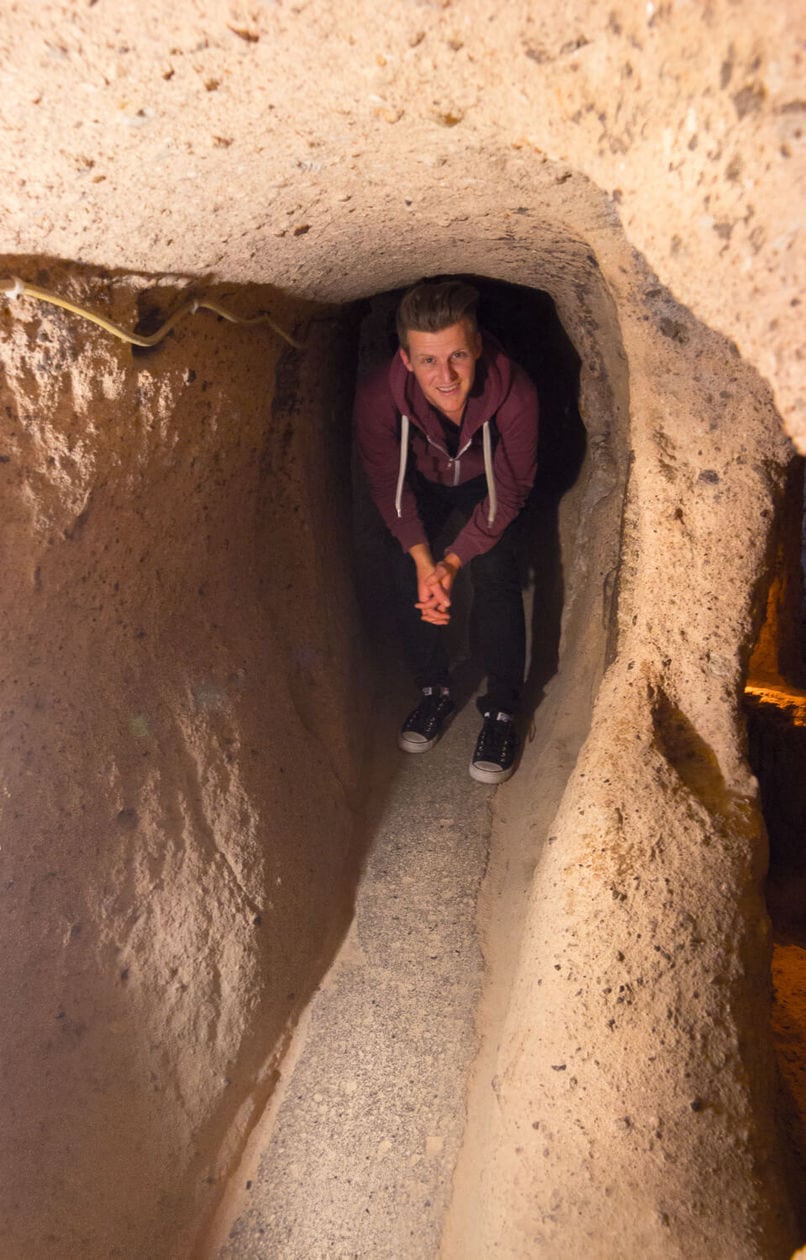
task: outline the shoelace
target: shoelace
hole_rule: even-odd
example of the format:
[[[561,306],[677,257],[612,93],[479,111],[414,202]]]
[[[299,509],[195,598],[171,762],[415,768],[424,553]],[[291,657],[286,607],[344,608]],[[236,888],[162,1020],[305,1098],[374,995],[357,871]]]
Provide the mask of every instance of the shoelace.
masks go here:
[[[514,737],[512,719],[508,714],[499,713],[494,716],[486,713],[479,740],[477,756],[476,760],[491,759],[496,759],[505,754]]]
[[[423,697],[407,720],[404,729],[409,730],[422,730],[432,725],[438,719],[442,705],[452,706],[449,688],[441,686],[423,688]]]

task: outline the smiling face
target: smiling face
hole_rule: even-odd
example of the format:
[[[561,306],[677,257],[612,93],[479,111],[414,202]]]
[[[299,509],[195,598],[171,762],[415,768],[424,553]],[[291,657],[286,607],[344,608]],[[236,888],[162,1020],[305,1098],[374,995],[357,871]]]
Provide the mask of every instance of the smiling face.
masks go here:
[[[408,351],[401,346],[399,353],[408,371],[413,373],[426,399],[450,420],[457,424],[461,422],[467,398],[474,382],[477,361],[480,356],[482,347],[480,333],[474,332],[469,321],[463,320],[437,332],[425,332],[413,330],[408,331]]]

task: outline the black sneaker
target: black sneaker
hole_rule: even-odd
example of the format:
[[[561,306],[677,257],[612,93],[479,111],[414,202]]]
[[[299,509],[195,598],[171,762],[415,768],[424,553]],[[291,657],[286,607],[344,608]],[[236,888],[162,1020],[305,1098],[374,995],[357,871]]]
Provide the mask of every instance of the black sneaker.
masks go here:
[[[443,685],[422,688],[422,699],[406,719],[399,733],[398,742],[400,749],[410,753],[422,753],[427,751],[437,742],[446,719],[453,710],[454,706],[449,689]]]
[[[495,713],[485,713],[483,726],[479,736],[469,770],[471,777],[478,782],[493,784],[502,782],[512,776],[517,743],[513,719],[511,715],[502,711]]]

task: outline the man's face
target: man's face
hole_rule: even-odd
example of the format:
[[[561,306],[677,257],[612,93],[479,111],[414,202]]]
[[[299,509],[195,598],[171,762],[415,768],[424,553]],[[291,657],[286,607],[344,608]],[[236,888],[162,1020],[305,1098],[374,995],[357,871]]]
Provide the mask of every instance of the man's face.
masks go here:
[[[480,356],[482,345],[479,333],[474,333],[468,321],[464,320],[438,332],[408,331],[409,346],[408,353],[401,347],[399,353],[408,371],[413,373],[426,399],[455,423],[460,424],[467,398],[474,381],[477,361]]]

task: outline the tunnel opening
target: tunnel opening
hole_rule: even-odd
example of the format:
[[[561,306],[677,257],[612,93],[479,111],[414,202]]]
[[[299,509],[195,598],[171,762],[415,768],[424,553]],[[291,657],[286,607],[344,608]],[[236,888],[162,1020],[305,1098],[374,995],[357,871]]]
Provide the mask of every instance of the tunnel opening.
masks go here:
[[[480,328],[492,334],[511,358],[525,370],[538,389],[539,408],[538,466],[535,484],[523,511],[522,585],[526,604],[527,634],[527,664],[523,708],[528,723],[558,665],[563,599],[563,571],[559,535],[559,503],[580,475],[587,448],[586,430],[579,409],[580,359],[558,315],[554,301],[546,291],[470,273],[459,277],[475,286],[480,295],[478,314]],[[354,529],[359,597],[370,640],[380,647],[385,660],[382,668],[389,670],[390,642],[395,642],[395,625],[389,609],[392,601],[383,559],[384,528],[370,500],[360,462],[353,457]],[[392,358],[398,346],[394,317],[405,287],[374,295],[360,306],[357,371],[359,378]],[[481,680],[467,636],[468,589],[461,573],[454,596],[460,615],[447,630],[457,666],[455,687],[462,703],[478,688]],[[386,592],[382,601],[377,598],[379,585]]]
[[[115,1076],[124,1081],[164,1072],[156,1104],[189,1069],[192,1091],[178,1139],[200,1202],[225,1177],[274,1082],[287,1034],[344,930],[355,877],[362,735],[372,724],[345,725],[353,681],[362,676],[362,638],[354,630],[348,586],[349,404],[357,351],[355,307],[326,312],[286,299],[283,318],[308,330],[305,356],[280,345],[265,328],[232,339],[215,318],[180,326],[160,347],[136,356],[62,312],[7,314],[8,471],[52,496],[31,527],[24,494],[11,526],[20,543],[18,563],[31,566],[31,630],[41,647],[36,686],[84,732],[82,781],[92,784],[95,737],[108,751],[116,831],[95,867],[86,865],[85,838],[107,830],[103,797],[80,806],[93,820],[88,830],[75,819],[56,833],[66,869],[48,888],[63,917],[79,896],[104,945],[96,1002],[110,1028],[138,1013],[138,1035],[116,1043]],[[477,277],[487,304],[484,316],[543,385],[542,492],[534,516],[535,644],[529,681],[534,704],[555,683],[562,637],[585,640],[573,730],[565,729],[561,770],[541,792],[541,809],[549,817],[587,727],[614,602],[605,578],[616,566],[620,499],[627,462],[616,457],[626,421],[626,377],[612,305],[584,249],[576,268],[587,280],[564,303],[582,343],[578,352],[565,337],[546,289]],[[13,263],[91,309],[104,282],[105,308],[117,323],[133,325],[147,307],[170,309],[182,291],[153,277],[126,277],[126,285],[52,259],[46,271]],[[63,673],[55,687],[46,662],[63,654],[90,658],[105,680],[103,711]],[[62,628],[57,609],[65,591],[60,568],[101,589],[90,621]],[[172,1063],[159,1048],[157,1025],[165,1018],[177,1042],[203,1046],[206,1075],[182,1051]],[[266,762],[260,747],[278,713],[289,732],[282,754]],[[192,1229],[190,1200],[153,1224],[155,1232]],[[122,884],[114,909],[128,925],[109,943],[105,889]],[[87,1205],[61,1208],[65,1231],[91,1231]],[[289,798],[289,784],[313,765],[317,774],[306,797]],[[94,929],[71,934],[71,950],[95,948]],[[110,1186],[108,1228],[135,1207],[120,1208]],[[126,1159],[113,1142],[107,1169],[110,1182]],[[213,930],[204,903],[207,886],[218,889]],[[586,447],[578,400],[583,399],[596,455]],[[83,426],[98,436],[102,454],[90,457]],[[144,1107],[142,1132],[157,1133],[160,1121]],[[256,289],[252,297],[273,310],[277,295]],[[145,1204],[157,1164],[138,1183]],[[145,694],[160,696],[157,712],[145,711]],[[178,921],[172,906],[179,889],[186,902]],[[530,733],[529,760],[535,763],[539,742]],[[397,289],[376,299],[387,312]],[[274,844],[264,849],[258,837],[266,826]],[[555,687],[553,716],[567,692]],[[82,1158],[92,1161],[94,1145],[87,1139]]]
[[[777,930],[806,939],[806,855],[803,844],[806,810],[802,776],[798,771],[806,756],[803,734],[806,727],[804,658],[806,647],[802,617],[804,587],[802,560],[804,459],[795,456],[784,477],[771,538],[769,571],[765,576],[766,593],[760,626],[749,660],[744,698],[750,761],[758,780],[769,841],[768,902]]]
[[[291,329],[306,328],[306,354],[285,347],[265,328],[232,339],[215,317],[180,325],[159,347],[136,355],[64,312],[5,311],[8,427],[4,469],[51,498],[31,525],[24,492],[10,525],[21,567],[31,566],[31,628],[40,648],[34,685],[91,737],[79,745],[87,759],[77,783],[92,784],[95,735],[108,750],[116,833],[95,867],[86,865],[85,838],[107,829],[102,796],[80,806],[93,824],[60,826],[54,844],[66,867],[48,887],[61,916],[78,896],[118,969],[104,955],[93,1000],[111,1028],[137,1013],[138,1034],[114,1044],[117,1080],[165,1073],[155,1104],[189,1068],[186,1054],[168,1062],[152,1029],[166,1018],[178,1043],[196,1040],[217,1084],[191,1067],[192,1090],[178,1137],[199,1202],[225,1177],[272,1086],[288,1032],[345,928],[358,861],[361,746],[371,723],[344,725],[354,680],[365,677],[362,637],[352,627],[349,582],[349,407],[356,357],[356,310],[352,303],[333,313],[284,298],[280,317]],[[585,362],[554,323],[552,348],[531,343],[528,327],[555,319],[547,291],[482,277],[490,321],[529,369],[531,354],[563,361],[566,375],[532,364],[557,421],[543,425],[542,566],[532,563],[543,586],[540,661],[529,676],[535,699],[545,690],[560,658],[562,582],[576,574],[577,624],[590,624],[583,573],[598,543],[577,563],[577,539],[590,527],[614,566],[619,506],[609,435],[627,419],[625,378],[608,298],[583,252],[579,266],[591,283],[566,302],[582,335]],[[118,325],[138,325],[152,309],[167,314],[184,294],[173,278],[109,277],[56,260],[14,260],[11,265],[90,309],[99,305]],[[47,662],[64,654],[90,658],[104,679],[103,710],[64,673],[55,686]],[[101,590],[89,621],[64,626],[57,611],[65,589],[61,571]],[[267,714],[288,724],[292,744],[268,764],[260,754]],[[170,1208],[152,1228],[187,1237],[196,1199]],[[64,1230],[88,1238],[90,1206],[60,1208]],[[577,479],[586,452],[577,389],[598,439],[598,456]],[[109,945],[105,888],[122,882],[114,909],[128,924]],[[306,797],[289,806],[289,784],[312,765],[317,775]],[[592,651],[583,707],[589,709],[605,651]],[[137,1211],[119,1206],[110,1184],[107,1232]],[[70,934],[72,951],[96,949],[94,928]],[[207,886],[218,888],[214,932],[203,904]],[[156,1164],[137,1181],[144,1204],[159,1172]],[[114,1141],[107,1164],[110,1182],[126,1159]],[[274,291],[252,290],[258,308],[279,306]],[[612,527],[599,535],[592,520],[605,502]],[[163,776],[176,775],[165,809],[157,804]],[[142,1134],[157,1133],[160,1122],[144,1105]],[[89,456],[84,427],[97,436],[103,453]],[[141,694],[160,696],[157,712],[145,711]],[[178,921],[171,906],[179,888],[186,903]],[[261,847],[258,836],[266,825],[277,846]],[[73,1158],[67,1149],[54,1160],[54,1175]],[[588,726],[585,718],[567,747],[576,747]],[[92,1161],[94,1145],[86,1140],[81,1157]],[[267,1057],[266,1015],[273,1039]],[[74,1003],[90,1000],[79,986]]]
[[[806,845],[806,784],[802,770],[806,762],[806,634],[804,630],[804,459],[794,457],[784,477],[770,542],[771,561],[766,578],[766,596],[760,628],[750,656],[744,702],[750,764],[757,778],[769,849],[765,896],[773,930],[772,974],[774,998],[772,1022],[778,1067],[780,1119],[792,1157],[792,1201],[800,1207],[800,1228],[806,1228],[806,1217],[801,1190],[806,1176]]]

